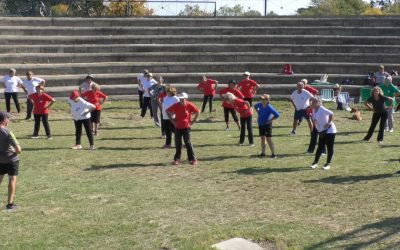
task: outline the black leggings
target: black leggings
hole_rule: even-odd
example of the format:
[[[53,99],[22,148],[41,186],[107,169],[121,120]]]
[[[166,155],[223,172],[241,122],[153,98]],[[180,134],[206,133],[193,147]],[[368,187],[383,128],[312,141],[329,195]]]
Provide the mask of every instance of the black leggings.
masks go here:
[[[30,119],[32,114],[33,107],[33,103],[31,102],[29,98],[28,97],[26,102],[27,104],[27,112],[26,119]]]
[[[204,95],[202,109],[201,113],[202,112],[204,112],[207,101],[209,102],[209,110],[210,114],[212,112],[213,96],[211,95]]]
[[[309,153],[313,153],[317,144],[318,140],[318,134],[319,136],[318,130],[314,127],[311,133],[310,141],[309,146],[307,152]],[[326,154],[326,148],[324,147],[322,151],[322,153]]]
[[[364,138],[364,140],[369,140],[372,136],[377,124],[379,121],[380,119],[379,130],[377,140],[378,141],[382,141],[384,137],[384,129],[387,118],[387,113],[385,112],[381,113],[373,113],[373,114],[370,127],[367,134]]]
[[[138,94],[139,104],[140,110],[142,108],[143,104],[143,99],[144,91],[138,90]]]
[[[82,126],[83,125],[85,129],[89,142],[90,146],[93,146],[94,144],[92,128],[91,120],[89,117],[88,119],[80,120],[74,120],[75,127],[76,131],[76,145],[80,145],[81,144]]]
[[[252,98],[245,98],[242,100],[247,101],[248,101],[251,107],[252,105]]]
[[[231,113],[231,115],[234,121],[237,122],[238,120],[238,118],[236,112],[234,108],[230,108],[224,107],[224,114],[225,122],[229,122],[229,113]]]
[[[318,145],[315,157],[313,164],[317,164],[323,151],[324,151],[326,145],[327,151],[327,164],[330,164],[333,157],[334,152],[334,148],[335,134],[333,133],[319,133],[319,136]]]
[[[153,114],[151,104],[151,97],[143,97],[143,100],[141,112],[141,116],[144,117],[146,113],[147,109],[148,107],[150,111],[150,116],[153,117]]]
[[[4,95],[5,93],[6,109],[9,114],[10,112],[10,105],[11,97],[12,97],[16,107],[18,114],[20,111],[20,105],[18,99],[18,93],[16,92],[5,92]]]
[[[174,125],[170,122],[172,121],[163,119],[162,122],[162,126],[165,130],[164,133],[165,131],[166,140],[165,145],[171,145],[172,138],[172,134],[174,131]]]
[[[252,116],[250,116],[246,118],[240,118],[240,123],[241,127],[240,132],[240,139],[239,143],[242,144],[244,143],[245,135],[246,131],[246,127],[247,125],[248,134],[248,138],[249,144],[254,144],[253,134],[252,123]]]
[[[42,119],[42,121],[45,131],[47,137],[51,137],[50,129],[48,121],[48,114],[34,114],[34,118],[35,122],[34,125],[34,129],[33,136],[38,136],[40,128],[40,122]]]
[[[182,142],[182,137],[186,147],[188,157],[188,160],[191,161],[196,159],[192,143],[191,144],[190,128],[186,128],[184,129],[175,129],[175,140],[176,154],[175,152],[174,160],[180,160],[181,156]]]

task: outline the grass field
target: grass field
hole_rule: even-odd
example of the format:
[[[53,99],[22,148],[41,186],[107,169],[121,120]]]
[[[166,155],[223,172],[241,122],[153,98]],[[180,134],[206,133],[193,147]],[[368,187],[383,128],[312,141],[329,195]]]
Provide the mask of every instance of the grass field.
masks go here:
[[[272,103],[281,113],[281,117],[275,122],[273,131],[278,159],[262,159],[255,157],[261,152],[258,137],[254,148],[237,146],[239,132],[235,128],[225,132],[221,109],[214,115],[201,115],[192,130],[192,139],[199,162],[198,167],[189,165],[183,152],[183,165],[171,166],[174,149],[160,149],[164,141],[149,118],[140,119],[138,109],[130,102],[113,102],[104,106],[100,135],[95,138],[96,151],[83,150],[75,151],[68,148],[74,144],[74,128],[66,103],[55,103],[50,116],[50,124],[54,140],[46,141],[41,127],[41,139],[29,139],[33,129],[33,121],[22,121],[23,115],[13,120],[10,128],[20,140],[22,151],[16,201],[20,208],[14,212],[0,212],[0,249],[209,249],[212,244],[235,237],[250,239],[269,249],[400,249],[400,181],[395,172],[399,170],[400,125],[396,114],[395,133],[385,133],[384,145],[360,142],[367,130],[372,113],[364,111],[362,123],[349,120],[350,114],[344,111],[335,111],[335,122],[339,131],[336,138],[335,155],[331,170],[327,171],[309,169],[314,156],[304,155],[309,139],[306,124],[302,124],[296,136],[290,137],[292,110],[290,103],[282,101]],[[6,205],[6,181],[0,187],[1,207]],[[83,148],[88,148],[87,137],[82,137]],[[326,157],[321,157],[320,166],[324,163]],[[333,104],[327,104],[333,110]],[[256,126],[254,132],[259,135]]]

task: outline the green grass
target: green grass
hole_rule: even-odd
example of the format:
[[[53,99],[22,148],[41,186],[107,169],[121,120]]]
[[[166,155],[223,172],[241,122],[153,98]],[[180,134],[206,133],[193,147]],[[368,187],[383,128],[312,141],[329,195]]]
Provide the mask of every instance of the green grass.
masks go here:
[[[304,155],[309,139],[305,122],[301,125],[298,136],[289,137],[293,109],[288,102],[273,102],[282,115],[275,123],[273,131],[278,159],[259,159],[260,148],[258,136],[254,148],[236,146],[239,134],[235,128],[225,132],[221,109],[215,116],[201,115],[200,122],[193,126],[192,137],[199,163],[196,167],[189,165],[184,150],[182,166],[171,166],[174,150],[161,150],[164,140],[149,118],[140,119],[131,102],[114,102],[105,106],[102,116],[102,125],[99,136],[95,138],[96,151],[68,149],[74,142],[74,127],[65,103],[56,103],[50,116],[50,124],[54,138],[51,142],[44,139],[42,126],[40,132],[43,139],[29,140],[34,123],[14,118],[10,126],[23,146],[16,200],[21,209],[13,213],[0,212],[0,249],[210,249],[211,245],[233,237],[241,237],[279,249],[387,249],[400,247],[400,178],[392,173],[400,169],[398,148],[400,125],[396,114],[395,133],[385,133],[384,145],[380,146],[376,143],[360,143],[370,123],[371,113],[364,111],[362,123],[348,119],[350,114],[344,111],[335,111],[335,121],[338,131],[332,168],[328,171],[309,169],[313,156]],[[6,203],[6,181],[2,182],[0,189],[1,207]],[[82,145],[87,148],[87,138],[83,136]],[[326,160],[322,156],[320,166]],[[326,104],[333,110],[333,104]],[[256,126],[253,133],[258,134]]]

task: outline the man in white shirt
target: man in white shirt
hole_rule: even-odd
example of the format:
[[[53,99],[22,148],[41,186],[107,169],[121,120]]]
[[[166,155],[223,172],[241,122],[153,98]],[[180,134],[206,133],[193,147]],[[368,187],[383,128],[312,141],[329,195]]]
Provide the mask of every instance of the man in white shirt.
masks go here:
[[[143,105],[143,97],[144,91],[141,86],[141,81],[142,83],[145,79],[145,76],[150,72],[146,69],[144,69],[143,73],[140,73],[137,77],[138,88],[139,104],[139,108],[141,109]]]
[[[143,102],[141,112],[141,116],[144,117],[148,107],[150,111],[150,116],[153,117],[153,115],[151,105],[151,96],[149,92],[149,89],[152,85],[157,84],[157,81],[152,78],[152,73],[149,73],[145,75],[145,78],[141,81],[140,85],[142,88],[144,92],[143,97]]]
[[[291,95],[291,101],[295,110],[294,114],[293,127],[292,131],[289,135],[294,135],[296,134],[296,130],[298,123],[298,121],[304,118],[306,119],[309,126],[310,132],[311,133],[313,127],[310,118],[307,114],[306,110],[309,106],[309,99],[314,96],[309,92],[305,90],[304,89],[304,83],[302,82],[298,82],[297,84],[297,88]]]
[[[45,80],[37,77],[33,77],[33,72],[31,71],[27,71],[26,74],[27,80],[23,80],[22,86],[21,86],[24,91],[27,95],[27,102],[26,100],[27,106],[27,114],[25,120],[27,120],[31,119],[32,112],[33,108],[33,105],[29,98],[30,95],[36,92],[36,86],[40,85],[44,86],[45,84]]]

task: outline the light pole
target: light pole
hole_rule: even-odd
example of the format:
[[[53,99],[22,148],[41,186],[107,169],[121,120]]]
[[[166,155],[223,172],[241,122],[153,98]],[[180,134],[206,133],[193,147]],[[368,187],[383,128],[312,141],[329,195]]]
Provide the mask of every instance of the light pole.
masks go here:
[[[267,0],[265,0],[265,5],[264,3],[265,11],[265,16],[267,16]]]

